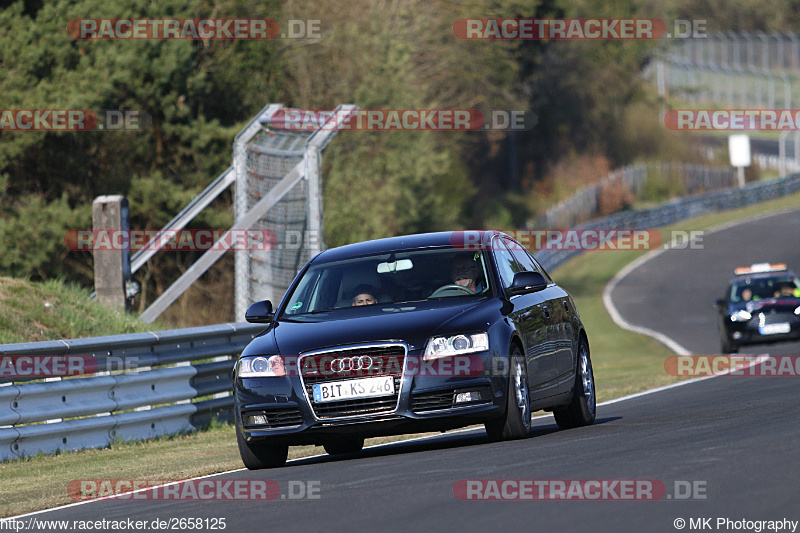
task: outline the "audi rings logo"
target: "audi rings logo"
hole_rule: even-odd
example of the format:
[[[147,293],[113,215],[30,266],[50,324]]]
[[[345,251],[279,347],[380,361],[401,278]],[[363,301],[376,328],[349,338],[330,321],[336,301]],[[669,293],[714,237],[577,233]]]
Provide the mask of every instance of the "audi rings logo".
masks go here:
[[[332,361],[331,366],[331,371],[338,373],[359,370],[367,370],[373,365],[373,358],[367,355],[361,355],[363,356],[358,356],[338,358]]]

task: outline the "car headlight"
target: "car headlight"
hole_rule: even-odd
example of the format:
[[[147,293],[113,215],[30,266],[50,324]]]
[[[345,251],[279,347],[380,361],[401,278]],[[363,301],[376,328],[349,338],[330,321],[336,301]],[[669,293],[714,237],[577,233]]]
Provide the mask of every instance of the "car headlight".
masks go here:
[[[731,315],[730,319],[734,322],[741,321],[749,321],[752,317],[751,313],[745,310],[740,310],[735,313]]]
[[[283,359],[280,355],[265,355],[261,356],[244,357],[239,360],[239,377],[243,378],[264,377],[278,377],[286,375],[285,367]]]
[[[483,351],[487,351],[489,346],[487,333],[477,333],[475,334],[463,334],[445,337],[445,336],[434,337],[429,340],[423,357],[427,360],[448,356],[458,355]]]
[[[795,307],[794,314],[799,315],[800,315],[800,307],[799,305],[796,309]]]

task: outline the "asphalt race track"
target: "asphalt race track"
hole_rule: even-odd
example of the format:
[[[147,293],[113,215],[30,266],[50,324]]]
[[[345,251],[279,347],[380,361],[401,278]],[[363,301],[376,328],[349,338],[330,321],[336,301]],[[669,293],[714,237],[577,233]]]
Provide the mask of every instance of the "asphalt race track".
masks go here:
[[[550,532],[678,531],[675,524],[685,519],[685,531],[692,530],[690,519],[711,518],[710,530],[748,531],[733,524],[717,528],[717,519],[746,520],[800,520],[800,456],[800,389],[797,377],[738,377],[724,376],[695,382],[599,407],[596,425],[569,431],[559,431],[551,417],[538,418],[530,437],[520,441],[489,443],[482,430],[450,433],[430,439],[387,445],[338,459],[325,456],[292,461],[285,468],[255,472],[242,470],[209,478],[276,480],[285,498],[291,483],[312,482],[319,487],[319,498],[296,500],[279,497],[271,501],[140,501],[109,499],[36,514],[38,520],[147,520],[177,518],[226,518],[226,531],[493,531],[510,529]],[[611,295],[622,316],[630,322],[663,332],[696,354],[717,354],[719,350],[712,302],[720,296],[736,265],[760,261],[785,261],[800,270],[800,214],[799,210],[705,235],[702,250],[669,250],[628,275]],[[457,481],[470,479],[497,480],[659,480],[666,488],[666,496],[655,501],[462,501],[453,494]],[[746,353],[799,354],[800,343],[746,349]],[[699,489],[693,495],[682,489],[693,484]]]

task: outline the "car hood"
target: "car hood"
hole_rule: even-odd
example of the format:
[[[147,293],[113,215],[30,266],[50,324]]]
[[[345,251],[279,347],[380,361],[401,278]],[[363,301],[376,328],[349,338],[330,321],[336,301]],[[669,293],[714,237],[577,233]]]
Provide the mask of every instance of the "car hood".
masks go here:
[[[800,299],[792,297],[781,297],[779,298],[771,298],[747,302],[746,309],[752,313],[773,309],[777,311],[794,311],[800,304]]]
[[[487,329],[490,314],[499,303],[489,299],[464,302],[453,302],[445,299],[431,302],[416,302],[404,304],[378,304],[374,309],[346,309],[320,315],[303,317],[302,321],[282,320],[275,324],[263,335],[253,340],[242,355],[277,353],[284,355],[298,355],[308,351],[351,344],[381,341],[405,341],[411,350],[422,349],[430,336],[440,334],[465,333]]]

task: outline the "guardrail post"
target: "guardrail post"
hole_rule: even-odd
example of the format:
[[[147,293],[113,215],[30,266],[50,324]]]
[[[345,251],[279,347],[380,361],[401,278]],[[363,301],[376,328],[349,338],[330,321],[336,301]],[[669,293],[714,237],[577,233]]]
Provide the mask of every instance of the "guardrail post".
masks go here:
[[[121,309],[126,307],[125,283],[131,278],[130,261],[130,250],[128,237],[129,223],[129,211],[127,198],[119,195],[98,196],[93,203],[93,226],[94,234],[93,245],[95,290],[99,301],[108,306]]]

